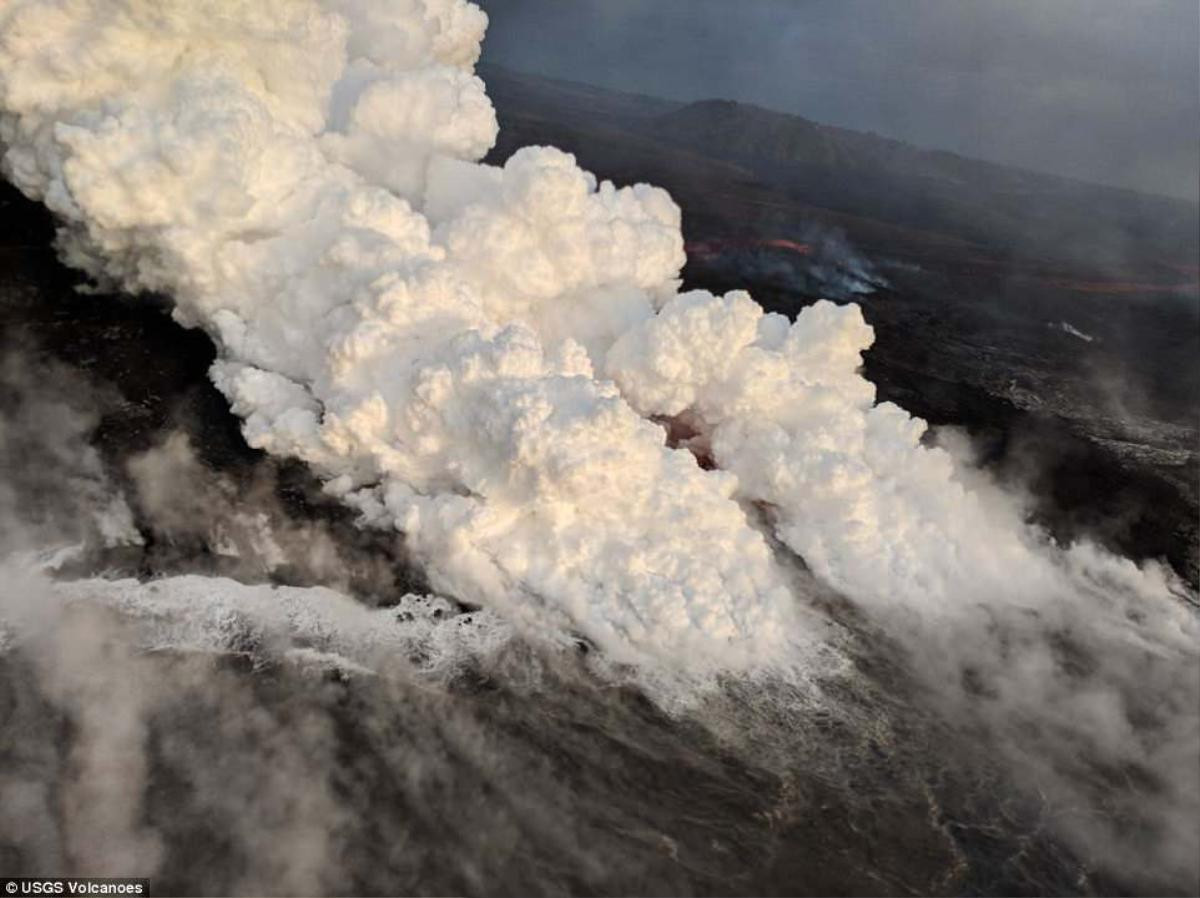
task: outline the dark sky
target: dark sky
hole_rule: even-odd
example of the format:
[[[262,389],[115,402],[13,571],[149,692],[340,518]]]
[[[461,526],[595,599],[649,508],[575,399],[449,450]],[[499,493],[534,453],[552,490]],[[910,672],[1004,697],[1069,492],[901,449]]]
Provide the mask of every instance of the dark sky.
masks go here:
[[[518,69],[680,99],[733,98],[804,115],[817,121],[876,132],[918,144],[1075,177],[1197,200],[1200,145],[1200,4],[1195,0],[478,0],[492,18],[484,59]]]

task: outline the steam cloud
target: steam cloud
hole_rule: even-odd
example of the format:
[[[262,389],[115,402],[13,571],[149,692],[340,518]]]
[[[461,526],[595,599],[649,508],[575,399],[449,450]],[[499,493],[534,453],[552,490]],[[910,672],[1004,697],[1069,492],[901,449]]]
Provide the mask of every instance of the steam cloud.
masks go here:
[[[0,9],[0,136],[6,177],[59,215],[62,256],[103,284],[171,294],[179,322],[206,329],[220,350],[211,374],[257,448],[303,460],[370,525],[402,530],[438,592],[487,607],[527,633],[581,633],[616,660],[680,667],[803,666],[820,651],[822,619],[797,577],[797,559],[906,644],[936,681],[962,682],[1009,715],[1062,718],[1108,763],[1141,763],[1174,780],[1180,799],[1166,800],[1164,864],[1188,872],[1196,825],[1183,822],[1200,795],[1195,770],[1178,769],[1177,746],[1195,747],[1196,624],[1168,570],[1111,557],[1086,542],[1061,548],[1024,522],[1019,506],[922,441],[926,424],[876,397],[857,369],[873,335],[857,307],[818,303],[792,321],[762,311],[747,294],[677,293],[684,258],[679,210],[662,189],[599,183],[560,150],[527,147],[500,168],[478,164],[497,134],[483,83],[473,74],[487,17],[461,0],[9,0]],[[1116,651],[1124,661],[1076,689],[1049,646],[1097,660]],[[1135,735],[1129,724],[1141,683],[1153,682],[1163,724]],[[697,434],[682,448],[668,448],[663,420]],[[970,664],[957,641],[985,631]],[[1166,732],[1171,753],[1146,744]]]

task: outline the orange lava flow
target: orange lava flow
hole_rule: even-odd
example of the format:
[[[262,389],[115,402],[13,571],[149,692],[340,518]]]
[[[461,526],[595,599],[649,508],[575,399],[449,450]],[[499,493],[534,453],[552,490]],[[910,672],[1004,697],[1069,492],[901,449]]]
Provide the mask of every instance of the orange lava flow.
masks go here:
[[[711,259],[726,251],[735,250],[772,249],[806,256],[812,254],[812,247],[808,244],[802,243],[785,238],[776,238],[763,240],[706,240],[688,243],[684,246],[688,256],[700,259]]]

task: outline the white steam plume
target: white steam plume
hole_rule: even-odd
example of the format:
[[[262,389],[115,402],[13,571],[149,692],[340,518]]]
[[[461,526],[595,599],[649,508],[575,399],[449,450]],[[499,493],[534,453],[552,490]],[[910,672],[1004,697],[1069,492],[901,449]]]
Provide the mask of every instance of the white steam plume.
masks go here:
[[[65,258],[102,282],[172,294],[180,321],[205,327],[220,347],[212,378],[241,417],[251,445],[303,459],[370,522],[403,530],[438,590],[491,606],[526,626],[579,629],[621,660],[767,662],[808,639],[788,572],[746,510],[765,507],[779,537],[825,579],[868,607],[932,620],[973,607],[1080,597],[1100,590],[1172,608],[1164,577],[1083,547],[1060,552],[999,502],[960,485],[949,455],[918,443],[925,425],[892,405],[874,406],[874,388],[856,372],[872,334],[855,306],[817,305],[793,323],[761,311],[746,295],[675,294],[683,256],[679,209],[661,189],[600,184],[554,148],[522,149],[502,169],[477,164],[497,132],[482,82],[472,75],[487,17],[462,0],[8,0],[0,6],[0,124],[6,176],[60,215]],[[684,417],[720,470],[704,471],[689,452],[665,447],[665,430],[650,417]],[[1195,631],[1189,616],[1171,611],[1157,625],[1174,651]]]
[[[880,610],[899,606],[933,617],[958,615],[981,599],[991,607],[1043,602],[1050,597],[1076,595],[1085,582],[1099,580],[1137,602],[1169,595],[1170,575],[1155,564],[1141,570],[1126,560],[1107,556],[1087,542],[1059,551],[1042,532],[1023,526],[1019,508],[981,482],[967,483],[949,452],[921,444],[928,425],[891,403],[875,404],[875,387],[858,373],[862,354],[874,338],[857,305],[837,306],[824,300],[802,311],[793,325],[781,315],[767,314],[744,292],[720,298],[696,291],[671,299],[662,310],[624,333],[608,354],[607,369],[631,405],[644,415],[672,418],[685,415],[706,441],[702,449],[720,468],[738,475],[738,496],[770,506],[777,533],[820,577],[859,601]],[[1179,609],[1170,626],[1188,629],[1190,616]]]
[[[735,478],[701,471],[686,452],[665,449],[661,429],[637,415],[594,369],[610,342],[669,298],[683,258],[678,209],[660,189],[601,186],[552,148],[523,151],[501,170],[468,163],[489,148],[497,127],[481,82],[471,74],[487,18],[462,0],[391,2],[12,1],[0,11],[0,90],[6,175],[61,216],[65,258],[103,281],[172,293],[180,320],[205,326],[221,348],[212,376],[245,421],[251,444],[304,459],[373,520],[398,526],[429,567],[434,586],[465,598],[578,628],[619,656],[693,654],[735,660],[752,637],[756,654],[797,638],[785,576],[733,497]]]

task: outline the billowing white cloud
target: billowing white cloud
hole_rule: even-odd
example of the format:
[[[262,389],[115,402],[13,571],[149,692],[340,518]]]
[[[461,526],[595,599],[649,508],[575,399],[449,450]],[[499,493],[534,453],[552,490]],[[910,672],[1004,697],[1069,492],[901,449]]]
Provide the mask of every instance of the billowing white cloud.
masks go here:
[[[857,367],[872,337],[857,308],[818,304],[793,322],[762,311],[747,295],[676,294],[683,253],[679,208],[659,188],[602,184],[552,147],[522,149],[501,168],[477,164],[495,136],[495,117],[474,67],[487,18],[466,0],[416,0],[387,4],[326,0],[10,0],[0,13],[0,123],[6,175],[61,216],[65,257],[98,279],[173,295],[179,320],[205,328],[220,348],[212,373],[257,448],[303,459],[370,524],[401,529],[442,592],[494,608],[526,627],[581,632],[620,659],[730,665],[776,660],[813,639],[776,538],[800,555],[817,575],[866,606],[936,618],[970,605],[1001,605],[1085,596],[1097,580],[1130,601],[1173,607],[1165,577],[1086,547],[1060,551],[996,496],[963,486],[950,456],[920,444],[925,425],[892,405],[879,406]],[[686,446],[668,447],[664,422],[695,431]]]
[[[486,19],[467,2],[349,3],[39,2],[8,3],[0,19],[5,170],[15,183],[61,215],[66,258],[101,280],[172,293],[180,321],[205,327],[221,350],[212,376],[244,420],[253,445],[303,458],[373,522],[402,528],[439,589],[501,609],[530,625],[578,629],[620,657],[720,658],[731,663],[798,639],[786,577],[735,499],[734,477],[701,471],[688,453],[666,448],[660,428],[635,414],[612,383],[594,377],[594,362],[617,335],[669,297],[683,259],[678,210],[662,190],[601,185],[552,148],[524,150],[502,170],[474,165],[496,133],[492,110],[472,69]]]

